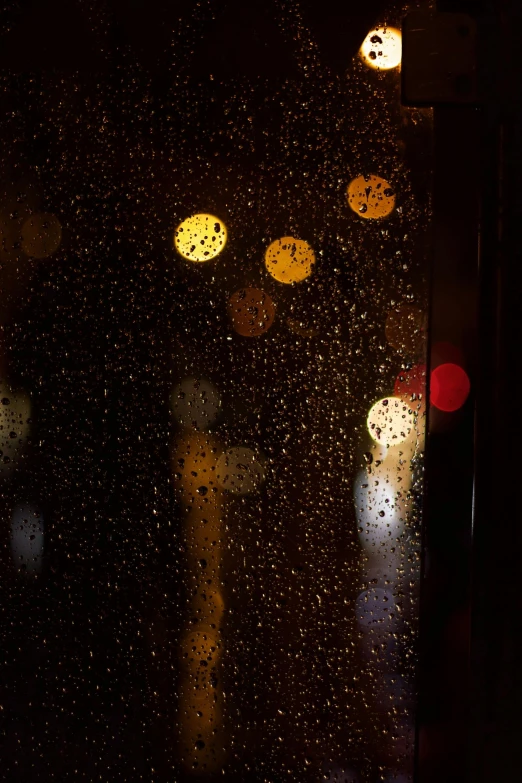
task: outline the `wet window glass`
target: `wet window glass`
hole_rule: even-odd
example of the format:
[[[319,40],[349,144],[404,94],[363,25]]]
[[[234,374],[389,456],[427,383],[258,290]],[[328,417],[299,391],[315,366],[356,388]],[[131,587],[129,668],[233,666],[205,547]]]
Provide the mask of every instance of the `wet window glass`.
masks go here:
[[[2,714],[7,717],[2,753],[9,780],[284,781],[399,782],[413,780],[423,456],[426,407],[426,345],[431,183],[431,110],[402,107],[400,89],[402,8],[383,5],[339,13],[330,2],[211,3],[84,0],[8,5],[2,19],[0,234],[0,405]],[[467,376],[451,356],[439,364],[432,400],[445,413],[461,407],[470,388]]]

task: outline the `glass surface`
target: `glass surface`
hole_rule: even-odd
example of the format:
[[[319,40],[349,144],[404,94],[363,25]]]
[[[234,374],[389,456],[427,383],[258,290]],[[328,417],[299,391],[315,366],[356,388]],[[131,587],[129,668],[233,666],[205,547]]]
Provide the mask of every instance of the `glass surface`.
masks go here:
[[[2,84],[0,218],[2,578],[0,592],[3,673],[0,703],[7,722],[2,755],[8,780],[237,781],[411,781],[414,755],[416,651],[426,370],[426,318],[431,186],[431,112],[400,106],[400,10],[392,8],[355,9],[335,18],[329,3],[199,4],[86,3],[9,8],[5,27]]]

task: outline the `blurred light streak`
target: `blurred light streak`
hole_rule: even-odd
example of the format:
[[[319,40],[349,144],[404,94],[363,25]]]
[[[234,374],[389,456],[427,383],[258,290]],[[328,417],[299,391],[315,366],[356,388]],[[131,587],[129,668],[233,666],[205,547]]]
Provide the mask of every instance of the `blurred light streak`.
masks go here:
[[[237,495],[247,495],[257,491],[265,479],[265,472],[254,451],[245,447],[233,447],[225,451],[220,457],[217,464],[216,475],[218,484],[225,490]]]
[[[13,510],[11,518],[11,553],[17,570],[28,575],[33,575],[41,572],[44,546],[44,521],[41,513],[34,505],[27,503],[22,503]]]
[[[218,455],[222,453],[222,445],[214,438],[206,433],[191,431],[185,433],[173,447],[172,460],[175,488],[182,504],[184,519],[185,582],[189,597],[179,649],[181,667],[180,688],[178,706],[179,750],[182,763],[186,771],[194,775],[208,775],[220,769],[225,759],[224,734],[222,708],[223,697],[220,667],[222,654],[221,629],[225,605],[220,591],[224,534],[223,511],[224,494],[216,481]]]
[[[13,390],[5,382],[0,384],[0,472],[9,470],[14,466],[22,451],[31,428],[31,402],[29,396],[23,392]]]

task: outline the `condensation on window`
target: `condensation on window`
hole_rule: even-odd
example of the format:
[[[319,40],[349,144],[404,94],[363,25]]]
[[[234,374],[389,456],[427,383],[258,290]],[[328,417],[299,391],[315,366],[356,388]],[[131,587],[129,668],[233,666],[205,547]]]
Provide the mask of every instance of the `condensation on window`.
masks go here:
[[[4,755],[11,780],[229,781],[370,783],[413,780],[423,452],[426,409],[426,317],[431,187],[431,112],[400,106],[401,10],[353,11],[352,43],[331,57],[319,3],[271,2],[263,10],[231,4],[82,3],[63,11],[71,36],[65,43],[40,12],[10,8],[4,38],[15,65],[0,78],[6,106],[0,121],[3,168],[0,189],[0,466],[2,525],[1,633],[5,668],[0,703],[8,718]],[[15,54],[24,40],[29,64]]]

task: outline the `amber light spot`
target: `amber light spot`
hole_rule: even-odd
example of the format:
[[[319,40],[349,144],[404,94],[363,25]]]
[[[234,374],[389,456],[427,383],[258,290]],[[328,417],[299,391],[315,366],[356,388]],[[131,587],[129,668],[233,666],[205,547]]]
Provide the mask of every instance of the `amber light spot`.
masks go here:
[[[393,27],[380,26],[375,28],[368,33],[361,46],[359,53],[364,63],[371,68],[379,70],[389,70],[397,67],[401,64],[402,50],[402,39],[401,32],[397,29]]]
[[[205,213],[198,213],[187,218],[178,226],[174,233],[174,247],[182,257],[192,262],[205,262],[213,259],[224,249],[227,239],[227,231],[224,223],[213,215]]]
[[[315,264],[315,254],[312,248],[306,241],[290,237],[284,237],[271,242],[265,253],[265,263],[267,270],[277,281],[288,284],[302,281],[309,277]]]
[[[265,333],[273,324],[275,317],[275,306],[269,295],[257,288],[244,288],[234,293],[230,298],[228,304],[228,314],[233,328],[240,335],[246,337],[255,337]]]
[[[388,182],[380,176],[370,174],[358,176],[349,183],[347,191],[348,204],[353,211],[364,219],[376,219],[388,217],[395,208],[396,199],[394,191]]]
[[[62,234],[62,228],[60,222],[54,215],[47,213],[36,213],[25,221],[21,229],[21,246],[23,251],[27,256],[38,259],[46,258],[55,253],[61,244]]]

